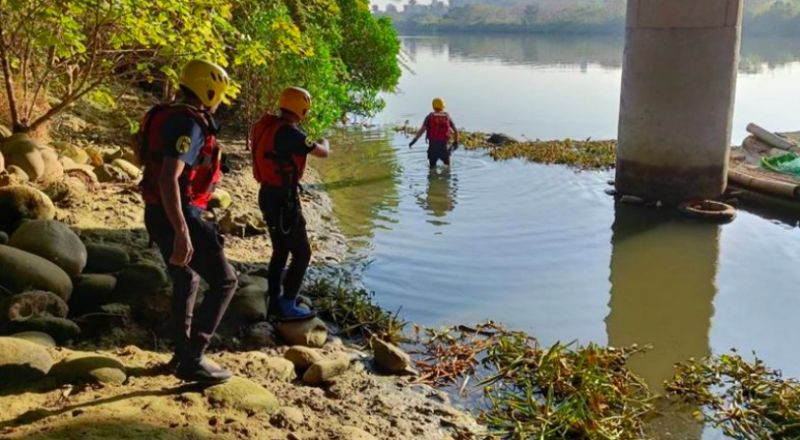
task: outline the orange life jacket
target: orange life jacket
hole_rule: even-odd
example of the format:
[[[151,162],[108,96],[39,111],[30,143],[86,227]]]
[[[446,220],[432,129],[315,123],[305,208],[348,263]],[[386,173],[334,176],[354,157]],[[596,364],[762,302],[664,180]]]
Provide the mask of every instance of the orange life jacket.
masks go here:
[[[293,154],[279,154],[277,150],[276,137],[278,131],[289,123],[279,117],[267,114],[260,119],[252,128],[250,136],[251,142],[251,151],[253,163],[254,177],[260,184],[275,187],[291,187],[299,185],[304,173],[306,165],[306,156]]]
[[[194,165],[187,165],[178,180],[183,202],[205,209],[213,193],[215,185],[221,180],[221,151],[218,146],[210,115],[186,104],[162,104],[154,107],[143,117],[137,137],[139,144],[136,152],[144,168],[143,178],[139,185],[145,204],[157,204],[161,202],[159,183],[163,162],[165,149],[175,147],[166,145],[161,135],[163,124],[176,114],[184,114],[194,119],[203,129],[204,141]]]
[[[451,121],[448,113],[444,112],[435,112],[430,114],[428,118],[427,139],[434,142],[445,143],[449,141],[451,130]]]

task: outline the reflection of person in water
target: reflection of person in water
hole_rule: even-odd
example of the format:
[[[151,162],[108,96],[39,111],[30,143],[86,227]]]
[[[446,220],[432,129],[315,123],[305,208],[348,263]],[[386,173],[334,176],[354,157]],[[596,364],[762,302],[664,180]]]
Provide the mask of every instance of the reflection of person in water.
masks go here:
[[[428,176],[428,185],[426,195],[424,199],[420,199],[420,204],[425,211],[438,218],[444,217],[455,208],[456,202],[457,179],[453,178],[449,168],[439,169],[435,169],[431,170]]]

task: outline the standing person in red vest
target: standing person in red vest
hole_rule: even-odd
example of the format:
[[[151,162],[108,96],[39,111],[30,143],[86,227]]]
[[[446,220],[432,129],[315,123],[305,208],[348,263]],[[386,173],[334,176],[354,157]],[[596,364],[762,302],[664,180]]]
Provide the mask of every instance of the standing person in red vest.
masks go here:
[[[145,171],[140,185],[145,205],[145,224],[150,237],[159,247],[173,282],[172,317],[175,330],[175,355],[170,363],[177,377],[188,381],[221,382],[231,378],[229,372],[205,360],[203,355],[237,288],[237,278],[224,253],[223,239],[215,225],[203,220],[201,216],[221,175],[221,152],[216,140],[218,127],[212,116],[221,102],[230,83],[227,73],[216,64],[195,60],[186,65],[180,78],[181,98],[174,103],[156,106],[147,113],[141,125],[138,154]],[[192,317],[201,276],[210,285],[196,316]]]
[[[459,134],[455,124],[450,116],[445,110],[446,105],[443,98],[438,97],[433,99],[432,107],[434,111],[427,116],[423,124],[409,145],[409,148],[413,147],[422,135],[427,133],[428,147],[428,153],[429,164],[431,169],[435,168],[440,159],[446,166],[450,166],[450,160],[451,152],[458,148]],[[452,147],[448,145],[452,134],[453,140]]]
[[[316,315],[313,311],[297,303],[299,291],[311,258],[311,249],[299,197],[300,182],[304,173],[308,154],[325,159],[329,155],[330,147],[328,140],[311,141],[299,126],[310,112],[312,101],[309,92],[299,87],[290,87],[282,92],[279,102],[279,111],[277,115],[265,114],[251,129],[252,150],[255,179],[262,185],[259,194],[259,205],[269,229],[273,252],[268,269],[269,290],[267,296],[270,313],[285,321],[311,319]],[[284,278],[283,273],[290,255],[291,261]]]

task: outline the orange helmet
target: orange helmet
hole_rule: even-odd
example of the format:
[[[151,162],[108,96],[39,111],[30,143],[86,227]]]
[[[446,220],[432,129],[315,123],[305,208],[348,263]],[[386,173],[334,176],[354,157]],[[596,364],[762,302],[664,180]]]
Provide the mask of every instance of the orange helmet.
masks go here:
[[[312,104],[312,98],[309,92],[303,88],[295,87],[289,87],[284,90],[281,95],[279,101],[279,107],[283,110],[291,112],[302,120],[307,116]]]

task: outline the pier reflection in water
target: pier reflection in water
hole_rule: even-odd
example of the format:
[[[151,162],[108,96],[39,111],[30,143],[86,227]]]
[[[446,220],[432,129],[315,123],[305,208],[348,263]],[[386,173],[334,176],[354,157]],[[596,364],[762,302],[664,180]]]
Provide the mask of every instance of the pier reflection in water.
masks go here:
[[[648,351],[633,358],[630,365],[637,374],[644,378],[653,391],[660,394],[664,392],[664,382],[674,375],[674,364],[693,358],[698,359],[711,355],[709,336],[714,309],[713,303],[717,290],[716,283],[719,249],[720,229],[718,225],[667,217],[658,211],[622,205],[616,205],[612,237],[610,313],[606,320],[609,344],[613,346],[626,346],[634,344],[653,346]],[[692,420],[691,411],[666,411],[665,416],[653,421],[651,428],[657,438],[675,438],[698,439],[702,437],[703,426]]]

